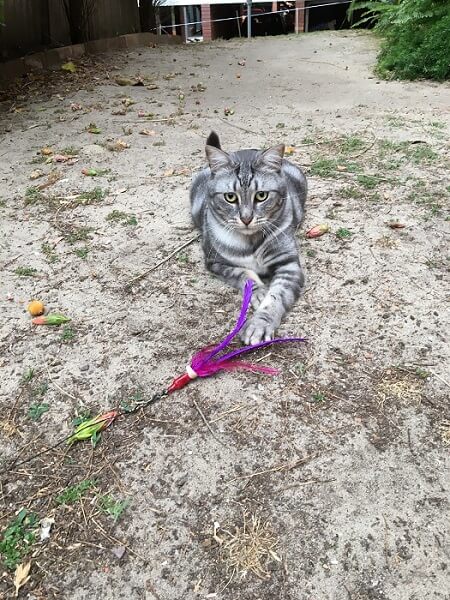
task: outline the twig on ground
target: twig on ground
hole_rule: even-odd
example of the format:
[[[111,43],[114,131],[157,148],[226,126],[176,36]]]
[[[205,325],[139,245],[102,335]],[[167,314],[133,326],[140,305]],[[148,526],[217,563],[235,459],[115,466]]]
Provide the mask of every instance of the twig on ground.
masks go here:
[[[263,470],[257,471],[248,475],[239,476],[228,481],[226,484],[227,485],[236,481],[247,479],[251,479],[264,474],[282,471],[287,471],[291,470],[304,463],[311,459],[315,458],[319,456],[319,453],[314,455],[309,455],[303,458],[290,463],[286,463],[273,467]]]
[[[50,373],[48,365],[46,365],[46,369],[50,382],[63,394],[72,399],[79,402],[79,398],[77,398],[72,395],[66,391],[53,380]]]
[[[202,411],[195,400],[194,398],[193,402],[195,407],[203,421],[206,426],[215,440],[220,444],[225,446],[222,441],[218,439],[211,427]]]
[[[200,238],[199,234],[178,247],[166,257],[149,269],[145,271],[128,282],[125,286],[126,289],[130,289],[133,284],[141,280],[168,261],[179,252],[199,239]]]

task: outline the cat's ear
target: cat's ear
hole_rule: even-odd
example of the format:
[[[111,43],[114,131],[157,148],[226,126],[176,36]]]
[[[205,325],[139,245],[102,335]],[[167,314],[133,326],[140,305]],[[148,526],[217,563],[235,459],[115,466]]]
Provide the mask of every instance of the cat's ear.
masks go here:
[[[206,154],[209,164],[212,173],[217,173],[220,171],[229,171],[234,168],[234,164],[228,154],[222,150],[213,146],[207,145],[206,148]]]
[[[263,170],[271,172],[279,172],[281,169],[285,148],[284,144],[280,144],[262,152],[257,160],[257,167]]]
[[[215,131],[211,131],[206,141],[206,145],[212,146],[216,148],[221,149],[220,140],[218,135]]]

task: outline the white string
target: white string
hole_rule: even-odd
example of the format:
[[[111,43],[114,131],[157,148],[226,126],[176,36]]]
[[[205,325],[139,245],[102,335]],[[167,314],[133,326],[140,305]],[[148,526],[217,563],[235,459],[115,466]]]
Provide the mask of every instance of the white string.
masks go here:
[[[344,1],[333,2],[322,4],[302,7],[291,9],[273,11],[256,14],[251,16],[254,18],[261,17],[267,15],[284,13],[301,11],[305,11],[314,8],[319,8],[344,4],[350,4],[353,0],[342,0]],[[239,19],[246,18],[247,15],[239,16],[218,19],[210,20],[206,20],[186,23],[174,24],[166,24],[163,26],[159,26],[163,29],[169,29],[177,27],[185,27],[193,25],[204,24],[227,21]],[[150,31],[157,31],[159,28],[154,28]]]

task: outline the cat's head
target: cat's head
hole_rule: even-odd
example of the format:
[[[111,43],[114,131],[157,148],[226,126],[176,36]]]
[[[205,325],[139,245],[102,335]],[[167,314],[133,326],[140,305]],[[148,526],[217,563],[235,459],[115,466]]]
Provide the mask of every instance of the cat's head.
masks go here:
[[[250,235],[261,232],[267,235],[274,232],[277,219],[283,208],[286,196],[286,184],[281,172],[284,150],[284,145],[275,146],[266,150],[242,150],[226,154],[221,148],[218,136],[213,131],[207,139],[206,152],[211,174],[208,185],[209,197],[209,206],[217,218],[231,229]]]

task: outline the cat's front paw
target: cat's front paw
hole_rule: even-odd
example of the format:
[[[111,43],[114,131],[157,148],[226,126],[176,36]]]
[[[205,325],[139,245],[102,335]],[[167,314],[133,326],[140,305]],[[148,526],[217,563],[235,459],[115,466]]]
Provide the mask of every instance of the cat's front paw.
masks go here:
[[[246,325],[241,334],[241,338],[246,345],[251,345],[256,344],[262,341],[269,341],[274,337],[275,329],[272,323],[262,316],[255,315]]]
[[[264,286],[255,286],[253,290],[252,295],[251,304],[254,310],[257,310],[262,302],[266,296],[268,291],[266,287]]]

